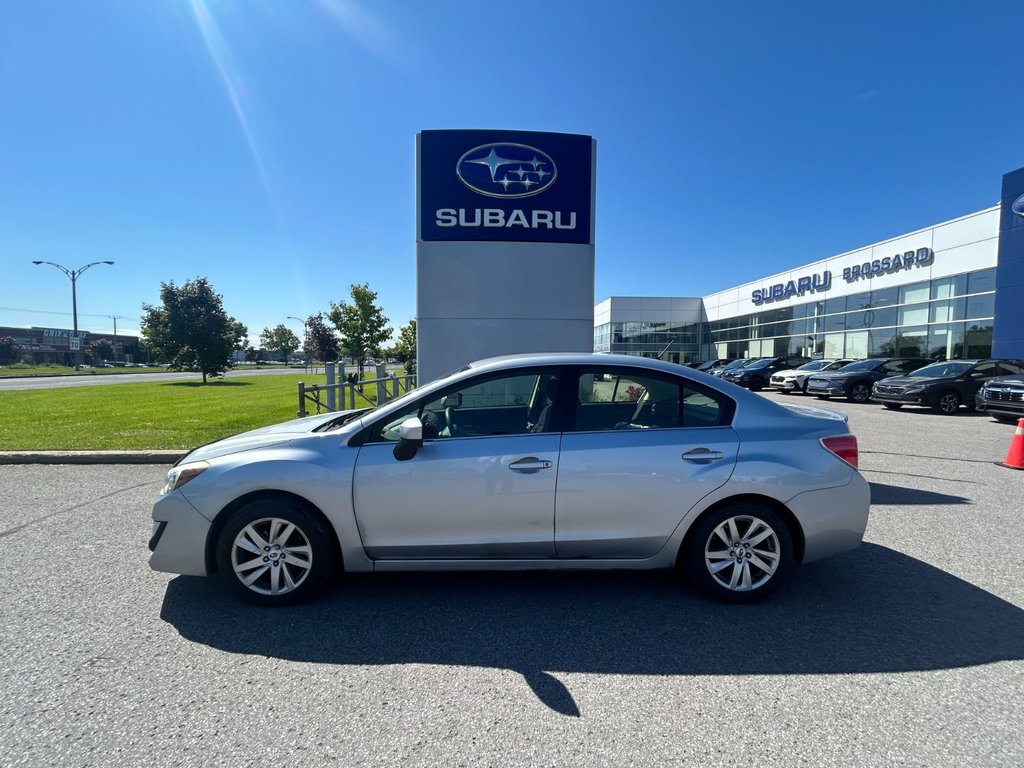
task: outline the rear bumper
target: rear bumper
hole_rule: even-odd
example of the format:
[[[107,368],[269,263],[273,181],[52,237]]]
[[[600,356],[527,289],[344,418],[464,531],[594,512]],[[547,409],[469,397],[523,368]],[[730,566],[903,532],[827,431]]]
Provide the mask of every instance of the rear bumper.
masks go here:
[[[803,531],[805,546],[803,562],[810,562],[854,549],[861,543],[867,524],[870,506],[870,486],[859,472],[854,472],[849,483],[844,486],[801,493],[789,501],[787,505],[799,522]]]

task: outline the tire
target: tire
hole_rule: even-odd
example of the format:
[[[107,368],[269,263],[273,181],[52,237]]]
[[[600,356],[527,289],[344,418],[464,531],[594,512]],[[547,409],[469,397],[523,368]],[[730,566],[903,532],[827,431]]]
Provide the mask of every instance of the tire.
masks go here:
[[[218,539],[216,553],[218,575],[225,587],[246,601],[263,606],[279,606],[295,604],[312,598],[324,588],[335,568],[337,560],[333,537],[320,517],[292,499],[268,499],[255,500],[234,512],[226,522]]]
[[[847,397],[849,401],[859,403],[869,402],[871,389],[869,385],[862,383],[858,383],[853,385],[848,394]]]
[[[752,391],[756,392],[761,391],[764,387],[764,383],[762,379],[758,377],[753,377],[748,384],[748,388]]]
[[[898,403],[882,403],[883,407],[890,410],[898,410],[902,408],[902,404]]]
[[[933,407],[935,411],[944,415],[953,415],[958,411],[961,404],[960,396],[954,391],[947,391],[940,394],[938,399]]]
[[[682,563],[693,582],[710,597],[725,603],[749,603],[762,599],[779,587],[795,566],[794,550],[790,531],[782,518],[770,508],[754,503],[737,503],[716,509],[701,518],[687,539]],[[747,538],[758,540],[751,546],[743,546]]]

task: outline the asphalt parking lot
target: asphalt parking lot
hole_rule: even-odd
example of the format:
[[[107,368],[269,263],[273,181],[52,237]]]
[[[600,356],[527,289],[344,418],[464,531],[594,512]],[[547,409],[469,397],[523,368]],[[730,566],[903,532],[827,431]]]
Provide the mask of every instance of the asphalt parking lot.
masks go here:
[[[737,607],[710,603],[666,573],[386,575],[349,577],[315,604],[280,610],[257,610],[225,595],[214,581],[155,573],[147,567],[150,507],[167,468],[158,466],[0,466],[0,544],[6,578],[0,597],[0,765],[16,766],[85,765],[360,765],[627,766],[631,765],[1016,766],[1024,764],[1024,584],[1020,577],[1024,474],[1000,467],[1014,428],[965,411],[956,417],[838,402],[826,406],[847,412],[860,442],[862,471],[872,485],[872,513],[865,544],[855,552],[801,568],[794,580],[764,604]],[[812,398],[769,394],[772,399],[821,404]]]

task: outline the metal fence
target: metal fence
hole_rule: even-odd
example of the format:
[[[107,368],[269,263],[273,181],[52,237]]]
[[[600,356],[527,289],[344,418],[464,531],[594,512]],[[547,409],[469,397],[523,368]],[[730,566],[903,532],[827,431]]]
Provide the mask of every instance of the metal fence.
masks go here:
[[[336,367],[334,363],[329,363],[325,366],[326,372],[326,384],[317,384],[307,385],[303,382],[298,382],[298,418],[309,415],[308,405],[314,405],[316,413],[336,411],[383,404],[414,388],[416,384],[416,376],[408,373],[401,376],[393,374],[387,375],[383,365],[376,368],[377,377],[369,379],[357,379],[355,373],[345,376],[345,367],[341,365],[336,378]]]

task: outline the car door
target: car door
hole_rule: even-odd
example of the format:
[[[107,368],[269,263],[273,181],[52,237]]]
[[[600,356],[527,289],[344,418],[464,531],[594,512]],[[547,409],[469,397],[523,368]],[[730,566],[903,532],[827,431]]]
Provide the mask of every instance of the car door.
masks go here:
[[[551,558],[555,556],[553,538],[554,498],[560,439],[552,407],[558,384],[557,369],[519,370],[466,381],[417,402],[370,428],[357,457],[353,482],[353,505],[363,544],[368,556],[375,560]],[[424,442],[411,459],[399,461],[393,454],[400,424],[413,416],[423,420]]]
[[[685,515],[699,500],[728,481],[736,462],[739,438],[729,425],[735,405],[731,399],[713,389],[667,374],[654,374],[633,369],[608,367],[600,369],[580,369],[565,385],[577,388],[575,411],[569,406],[559,461],[555,509],[555,546],[559,558],[644,558],[657,553]]]

